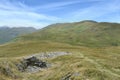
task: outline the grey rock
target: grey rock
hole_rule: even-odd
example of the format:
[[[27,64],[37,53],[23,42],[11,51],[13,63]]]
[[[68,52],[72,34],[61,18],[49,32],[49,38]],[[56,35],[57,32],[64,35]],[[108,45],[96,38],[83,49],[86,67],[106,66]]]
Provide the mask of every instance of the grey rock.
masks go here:
[[[47,52],[45,53],[39,53],[26,57],[18,64],[17,65],[19,71],[24,72],[31,72],[31,73],[40,71],[42,68],[52,67],[51,66],[51,64],[43,61],[44,59],[53,58],[64,55],[67,55],[71,53],[67,52]]]
[[[42,68],[46,68],[47,67],[47,63],[43,61],[36,58],[36,57],[33,56],[25,59],[22,60],[24,61],[22,61],[18,64],[17,65],[19,71],[24,72],[24,71],[29,72],[36,72],[40,70]]]
[[[29,66],[26,68],[26,72],[35,73],[35,72],[39,72],[41,68],[34,66]]]
[[[36,57],[41,59],[54,58],[60,56],[71,54],[68,52],[48,52],[44,53],[38,53],[32,56],[36,56]]]

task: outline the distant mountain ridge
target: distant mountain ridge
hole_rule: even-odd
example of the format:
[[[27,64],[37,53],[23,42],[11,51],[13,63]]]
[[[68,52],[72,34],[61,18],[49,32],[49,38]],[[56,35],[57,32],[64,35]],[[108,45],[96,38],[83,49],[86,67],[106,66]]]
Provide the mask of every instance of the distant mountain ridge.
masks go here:
[[[58,23],[50,25],[40,30],[38,30],[38,31],[31,34],[25,35],[18,38],[16,39],[21,40],[32,40],[30,41],[35,40],[43,40],[57,42],[67,43],[75,45],[92,46],[116,46],[120,45],[120,24],[118,23],[101,22],[98,22],[90,20],[85,20],[85,21],[70,23]]]
[[[10,41],[18,36],[26,34],[31,33],[35,31],[36,31],[36,29],[32,27],[15,27],[11,28],[6,26],[1,26],[0,29],[0,44],[2,44]]]

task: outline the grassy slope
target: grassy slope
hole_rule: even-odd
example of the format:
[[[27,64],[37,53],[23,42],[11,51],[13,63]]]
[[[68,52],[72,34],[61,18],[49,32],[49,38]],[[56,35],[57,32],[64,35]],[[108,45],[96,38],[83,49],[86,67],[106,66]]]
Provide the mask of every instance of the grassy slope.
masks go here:
[[[65,49],[71,50],[69,49],[74,49],[74,47],[68,44],[56,43],[51,42],[47,41],[23,41],[25,42],[20,42],[7,44],[3,45],[0,46],[0,58],[5,57],[14,57],[15,55],[15,57],[24,55],[28,55],[41,52],[50,51],[54,51],[65,50],[63,49],[67,50]]]
[[[68,43],[76,45],[93,46],[109,46],[113,45],[111,46],[116,46],[120,45],[120,35],[119,37],[120,31],[120,24],[114,23],[100,23],[88,21],[82,21],[84,22],[71,23],[55,24],[49,26],[40,30],[37,32],[24,36],[19,37],[18,40],[48,40],[52,41]]]
[[[58,80],[60,79],[69,73],[74,74],[71,77],[72,80],[87,80],[85,79],[94,80],[119,80],[120,76],[120,62],[119,64],[120,58],[119,60],[120,54],[119,55],[120,49],[120,47],[113,47],[95,48],[75,46],[72,46],[68,44],[56,43],[45,41],[34,41],[36,42],[31,41],[27,41],[25,42],[19,42],[11,44],[8,44],[0,46],[0,66],[6,67],[6,64],[11,66],[14,72],[18,78],[17,80],[54,80]],[[36,73],[35,74],[21,73],[17,71],[15,66],[12,64],[14,64],[25,56],[41,52],[47,52],[49,51],[67,51],[73,53],[70,55],[62,56],[51,59],[47,59],[48,62],[52,64],[53,64],[53,66],[45,70],[42,70],[42,72]],[[15,78],[7,77],[5,77],[3,74],[0,78],[3,79],[8,80],[12,80]],[[76,73],[80,74],[78,75],[80,76],[75,76]]]
[[[69,73],[73,74],[71,77],[72,80],[119,80],[120,78],[120,48],[119,44],[120,36],[119,38],[120,29],[119,24],[102,23],[90,22],[80,22],[82,23],[62,24],[55,24],[45,28],[35,33],[25,36],[20,37],[22,38],[18,38],[20,41],[13,43],[2,45],[0,47],[0,71],[3,71],[6,66],[7,65],[11,66],[12,70],[14,71],[13,76],[14,74],[18,77],[8,77],[8,75],[2,75],[6,73],[0,73],[0,79],[3,80],[54,80],[59,80],[63,77]],[[43,70],[40,72],[32,74],[18,72],[15,65],[14,64],[16,63],[25,56],[41,52],[48,52],[51,51],[65,51],[73,53],[70,55],[62,56],[51,59],[47,59],[47,62],[54,64],[50,68]],[[82,46],[70,45],[71,44],[84,45],[86,46]],[[90,45],[94,46],[94,47],[85,47]],[[105,46],[103,47],[95,47],[96,46]],[[113,45],[115,46],[111,46],[111,44]],[[69,43],[71,43],[70,44],[66,44]]]

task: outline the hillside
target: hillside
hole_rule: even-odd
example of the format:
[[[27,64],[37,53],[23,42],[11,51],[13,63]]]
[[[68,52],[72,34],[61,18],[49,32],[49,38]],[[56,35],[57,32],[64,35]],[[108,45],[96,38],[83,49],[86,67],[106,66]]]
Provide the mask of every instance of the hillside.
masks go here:
[[[51,25],[48,26],[42,29],[32,33],[15,38],[13,43],[11,43],[0,45],[0,80],[120,80],[120,38],[119,33],[120,35],[120,24],[116,23],[109,23],[103,22],[99,23],[94,21],[81,21],[83,22],[67,23],[59,23]],[[41,67],[42,62],[47,67],[43,67],[45,68],[38,67],[38,63]],[[26,59],[31,61],[31,62],[26,61]],[[34,61],[36,60],[37,62]],[[32,56],[32,60],[31,59]]]
[[[68,44],[56,43],[44,41],[45,42],[37,41],[23,41],[25,42],[9,43],[11,44],[1,45],[0,48],[0,79],[3,80],[69,80],[67,79],[76,80],[119,80],[120,78],[120,62],[119,64],[120,58],[120,48],[119,46],[99,48],[94,48],[79,46],[73,46]],[[18,65],[21,61],[30,56],[36,55],[38,58],[41,54],[43,57],[43,53],[45,54],[49,53],[49,54],[47,59],[41,59],[49,64],[48,68],[40,69],[40,71],[33,73],[27,72],[23,72],[19,71],[17,66],[16,65],[17,63]],[[58,56],[51,58],[48,57],[49,56],[53,55],[54,52],[67,52],[71,53],[67,55]],[[34,69],[35,68],[31,68],[33,72]]]
[[[59,23],[50,25],[38,31],[28,35],[23,36],[16,38],[19,40],[45,40],[49,41],[67,43],[75,45],[90,46],[116,46],[120,45],[120,35],[119,37],[120,31],[120,24],[118,23],[99,22],[91,21],[88,20],[79,22],[71,23]]]
[[[2,44],[8,42],[12,40],[18,36],[30,33],[35,31],[37,30],[31,27],[25,28],[27,27],[14,28],[4,27],[0,27],[0,44]]]

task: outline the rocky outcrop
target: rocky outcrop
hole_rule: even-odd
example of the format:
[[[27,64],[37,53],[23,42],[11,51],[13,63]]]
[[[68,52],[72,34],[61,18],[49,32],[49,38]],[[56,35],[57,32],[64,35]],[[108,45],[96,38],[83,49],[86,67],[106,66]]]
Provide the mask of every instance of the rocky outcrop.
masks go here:
[[[22,60],[17,66],[19,71],[26,72],[24,71],[29,72],[36,72],[40,70],[42,68],[46,68],[47,67],[47,63],[43,61],[38,59],[34,56],[27,58]]]
[[[32,55],[35,56],[40,59],[41,59],[54,58],[60,56],[71,54],[68,52],[48,52],[44,53],[39,53]]]
[[[45,53],[38,53],[31,56],[28,56],[23,59],[18,65],[17,63],[18,70],[22,72],[31,72],[31,73],[40,71],[41,69],[46,68],[51,66],[51,62],[50,64],[46,62],[43,61],[44,59],[53,58],[64,55],[67,55],[71,53],[67,52],[47,52]]]

